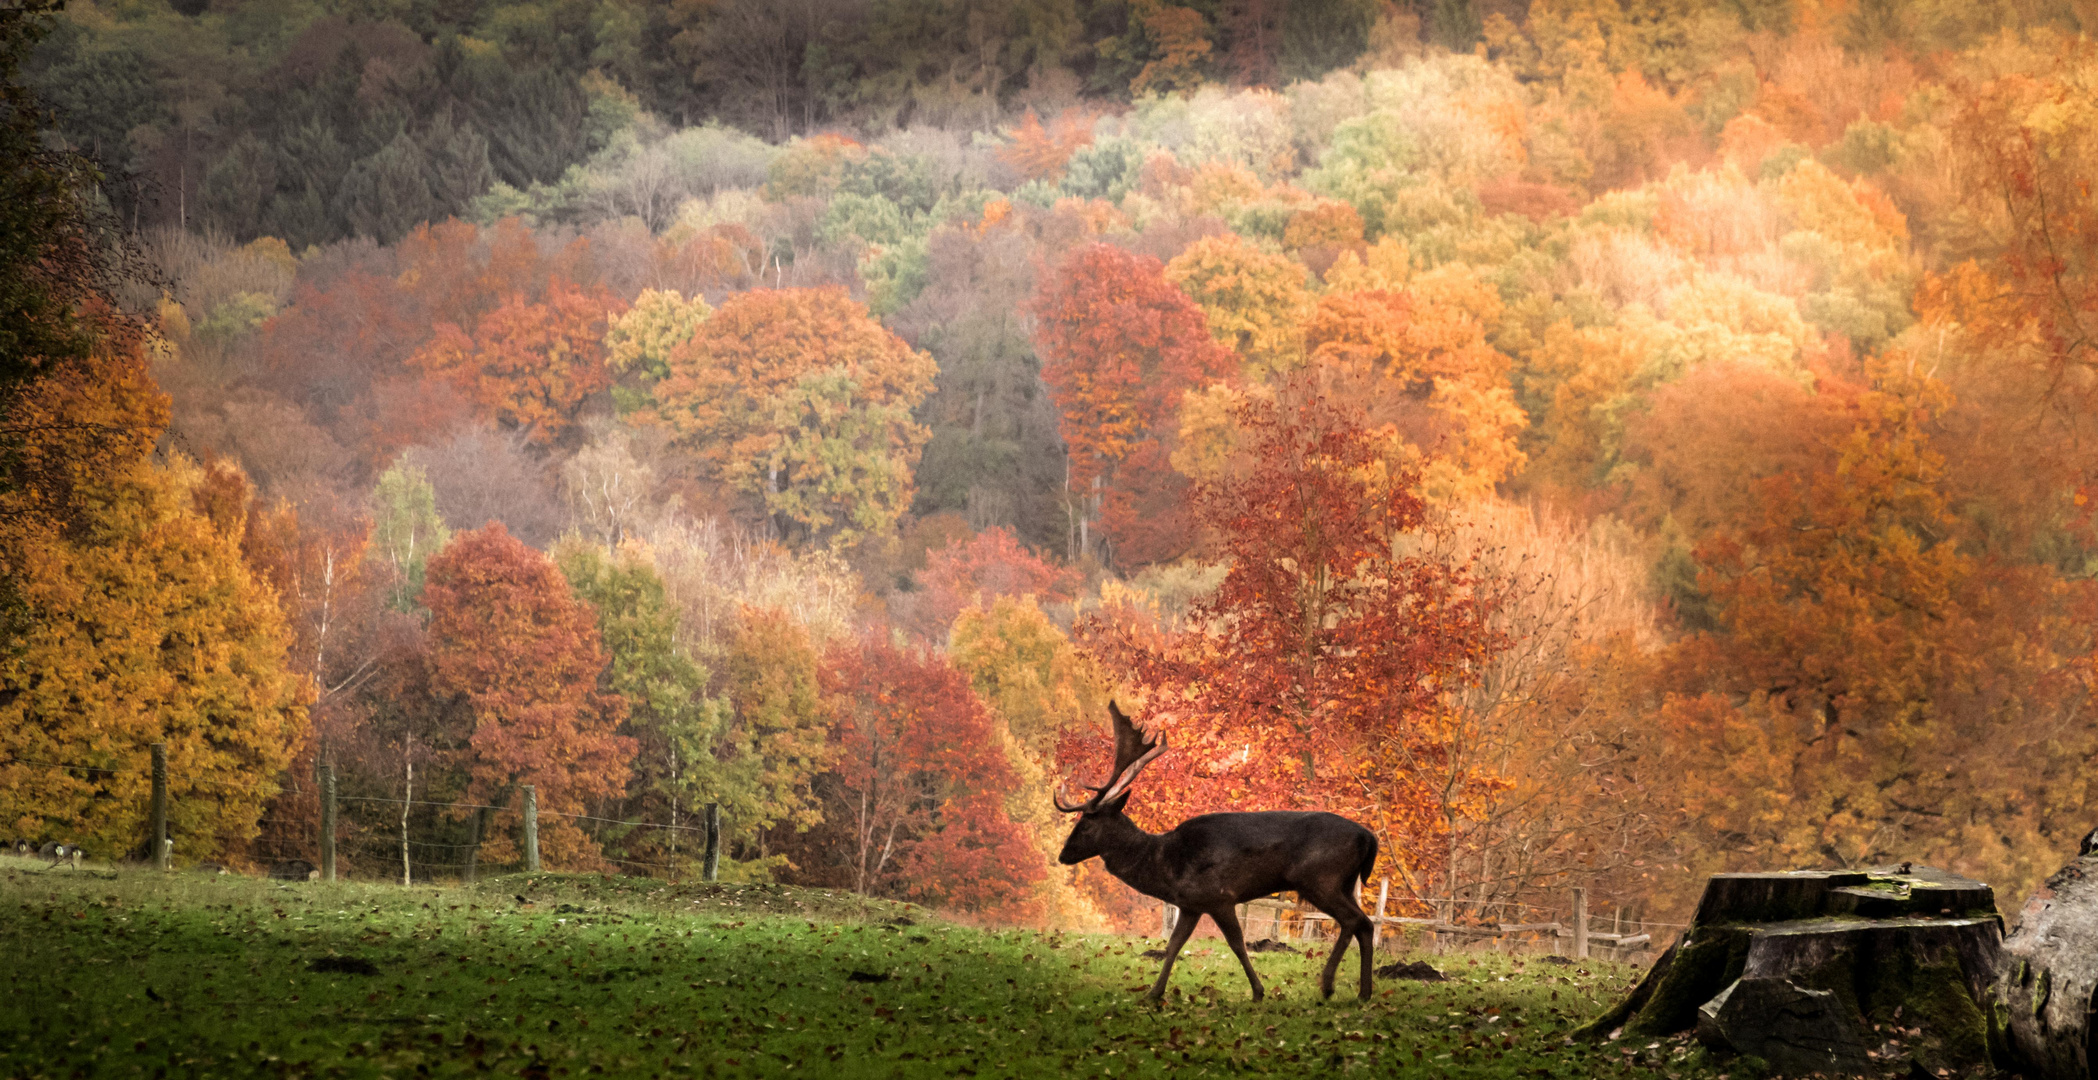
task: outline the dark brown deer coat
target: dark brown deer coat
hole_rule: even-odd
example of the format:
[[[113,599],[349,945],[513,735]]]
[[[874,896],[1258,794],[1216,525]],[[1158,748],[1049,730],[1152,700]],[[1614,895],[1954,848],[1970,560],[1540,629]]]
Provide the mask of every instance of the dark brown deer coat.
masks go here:
[[[1178,955],[1204,915],[1213,921],[1242,964],[1258,1001],[1265,989],[1247,954],[1236,905],[1289,890],[1334,920],[1339,933],[1320,980],[1322,996],[1332,996],[1336,972],[1350,940],[1358,945],[1361,959],[1360,998],[1368,999],[1372,986],[1372,923],[1355,898],[1361,882],[1371,874],[1379,846],[1373,832],[1330,812],[1281,811],[1207,814],[1191,818],[1164,834],[1147,833],[1123,816],[1130,785],[1145,766],[1165,750],[1164,740],[1146,741],[1118,707],[1110,703],[1118,750],[1112,779],[1084,804],[1068,805],[1058,798],[1057,808],[1080,815],[1059,858],[1067,866],[1099,855],[1111,874],[1142,893],[1176,906],[1179,913],[1159,976],[1148,995],[1154,1002],[1163,996]]]

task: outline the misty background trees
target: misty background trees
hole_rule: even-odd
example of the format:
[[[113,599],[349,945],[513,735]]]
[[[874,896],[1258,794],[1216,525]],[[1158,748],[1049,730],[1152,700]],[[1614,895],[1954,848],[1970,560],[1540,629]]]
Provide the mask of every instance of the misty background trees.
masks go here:
[[[1239,2],[582,2],[375,7],[145,0],[10,16],[11,111],[21,173],[8,319],[5,528],[11,642],[0,705],[1,821],[122,851],[139,839],[129,768],[152,740],[197,747],[199,776],[248,790],[182,826],[184,856],[256,861],[311,841],[315,763],[334,761],[352,794],[498,805],[532,782],[549,813],[672,824],[723,805],[732,874],[857,888],[1020,919],[1131,920],[1131,897],[1096,871],[1053,868],[1058,778],[1094,765],[1108,695],[1174,735],[1132,813],[1156,828],[1199,809],[1326,805],[1375,822],[1406,895],[1512,904],[1579,881],[1647,913],[1675,909],[1694,870],[1917,860],[2021,888],[2090,826],[2092,554],[2087,345],[2094,301],[2089,26],[2045,5]],[[547,842],[560,866],[679,873],[695,853],[672,832],[564,824]],[[407,824],[421,843],[514,859],[508,825],[432,808]]]

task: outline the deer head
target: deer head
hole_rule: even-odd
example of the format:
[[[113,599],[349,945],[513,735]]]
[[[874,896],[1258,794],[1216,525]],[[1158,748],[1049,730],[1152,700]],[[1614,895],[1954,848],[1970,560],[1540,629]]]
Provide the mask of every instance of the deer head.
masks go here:
[[[1166,739],[1147,740],[1115,703],[1110,702],[1109,709],[1116,741],[1115,760],[1110,781],[1104,786],[1090,787],[1094,795],[1082,803],[1068,804],[1058,795],[1052,795],[1053,803],[1060,812],[1081,814],[1059,857],[1061,864],[1070,865],[1101,854],[1121,817],[1130,786],[1144,767],[1166,750]]]

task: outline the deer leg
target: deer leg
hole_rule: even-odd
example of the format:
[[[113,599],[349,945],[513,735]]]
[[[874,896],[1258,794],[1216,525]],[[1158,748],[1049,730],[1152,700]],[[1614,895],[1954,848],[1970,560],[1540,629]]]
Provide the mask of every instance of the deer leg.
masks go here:
[[[1321,975],[1320,990],[1322,999],[1329,999],[1333,996],[1336,973],[1351,937],[1342,926],[1340,919],[1336,916],[1336,938]]]
[[[1321,910],[1333,918],[1336,926],[1336,940],[1321,976],[1321,995],[1329,1000],[1333,994],[1336,973],[1351,939],[1356,941],[1361,957],[1361,984],[1358,995],[1365,1000],[1370,996],[1373,959],[1370,943],[1371,923],[1347,891],[1308,898]]]
[[[1180,952],[1200,920],[1202,914],[1181,906],[1178,910],[1175,927],[1170,940],[1165,949],[1166,955],[1157,979],[1147,996],[1148,1001],[1157,1002],[1163,998],[1172,970]]]
[[[1355,934],[1357,944],[1361,959],[1360,970],[1360,984],[1358,996],[1360,1000],[1369,1000],[1372,995],[1372,983],[1374,963],[1374,954],[1373,945],[1375,924],[1365,915],[1361,920]]]
[[[1253,1001],[1261,1001],[1265,996],[1264,986],[1247,953],[1240,924],[1233,909],[1228,905],[1208,913],[1239,960],[1251,984]]]

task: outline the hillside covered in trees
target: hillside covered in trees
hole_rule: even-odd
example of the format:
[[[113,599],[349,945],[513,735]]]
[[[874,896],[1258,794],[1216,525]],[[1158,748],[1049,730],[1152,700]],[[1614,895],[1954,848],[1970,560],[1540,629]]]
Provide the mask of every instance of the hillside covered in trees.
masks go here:
[[[721,804],[734,875],[855,889],[998,918],[1089,925],[1150,918],[1098,867],[1057,868],[1059,778],[1099,771],[1110,695],[1173,739],[1131,807],[1153,829],[1206,809],[1325,807],[1373,824],[1402,895],[1518,904],[1585,883],[1628,910],[1679,912],[1701,871],[1921,861],[2023,894],[2094,824],[2098,438],[2097,27],[2077,4],[1870,0],[1236,0],[1175,5],[1158,0],[547,0],[541,3],[72,0],[61,12],[8,15],[12,135],[36,198],[0,201],[50,240],[0,294],[35,332],[5,338],[7,651],[0,673],[0,830],[122,853],[142,847],[144,746],[172,744],[182,858],[264,862],[312,845],[319,761],[370,802],[345,828],[513,863],[519,786],[537,787],[546,857],[560,867],[687,873],[697,852],[666,825]]]

